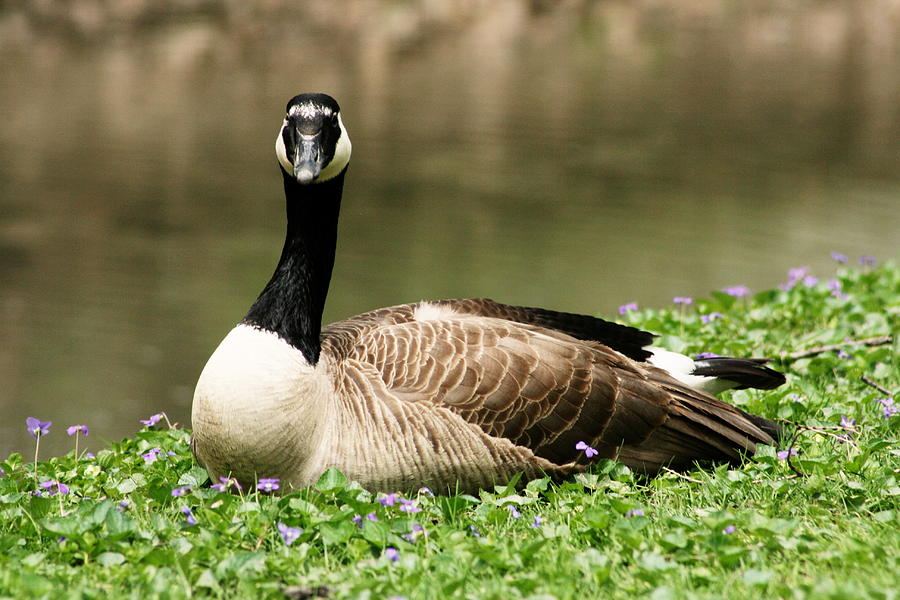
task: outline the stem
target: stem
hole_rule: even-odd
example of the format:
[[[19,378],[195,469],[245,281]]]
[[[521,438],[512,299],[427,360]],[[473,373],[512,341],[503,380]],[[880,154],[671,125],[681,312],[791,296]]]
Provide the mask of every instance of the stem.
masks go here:
[[[38,480],[37,472],[38,464],[39,446],[41,437],[41,433],[39,431],[36,436],[36,441],[34,459],[34,481],[35,489],[38,489]]]
[[[76,430],[75,435],[75,460],[77,461],[79,457],[79,452],[78,454],[79,446],[79,442],[80,430]]]

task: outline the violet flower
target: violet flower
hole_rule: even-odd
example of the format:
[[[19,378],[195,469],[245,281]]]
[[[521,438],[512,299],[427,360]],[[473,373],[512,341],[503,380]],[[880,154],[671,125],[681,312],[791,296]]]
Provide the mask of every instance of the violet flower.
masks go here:
[[[691,297],[674,297],[673,299],[673,303],[678,304],[684,305],[688,305],[692,304],[693,301]]]
[[[645,516],[644,515],[644,510],[639,508],[635,508],[637,509],[632,509],[628,511],[625,513],[625,517]]]
[[[534,519],[531,525],[532,528],[536,528],[540,527],[542,523],[542,519],[539,515],[535,515]]]
[[[848,259],[847,256],[839,252],[833,251],[829,254],[833,260],[841,264],[846,263]]]
[[[151,448],[147,453],[140,455],[145,461],[146,464],[151,464],[157,460],[158,456],[161,452],[161,448]]]
[[[411,543],[415,542],[417,538],[425,534],[424,528],[418,524],[413,524],[410,532],[405,534],[401,535],[402,538]]]
[[[893,398],[878,398],[873,400],[881,404],[882,404],[883,414],[883,418],[888,419],[899,412],[900,412],[900,407],[895,406]]]
[[[722,531],[722,533],[727,535],[728,534],[734,533],[736,531],[736,527],[733,525],[727,525]]]
[[[280,479],[276,478],[260,478],[257,483],[257,489],[265,493],[269,493],[280,489]]]
[[[508,505],[506,506],[509,511],[512,518],[517,519],[521,518],[522,514],[521,516],[520,510],[519,512],[516,507],[512,505]]]
[[[421,508],[417,507],[414,500],[400,498],[401,505],[399,509],[401,512],[405,512],[411,514],[421,512]]]
[[[599,453],[596,449],[590,446],[584,441],[580,441],[575,444],[575,449],[580,451],[584,451],[584,453],[587,458],[591,458]]]
[[[177,487],[171,490],[171,495],[174,497],[184,497],[191,488],[190,484],[185,486]]]
[[[397,562],[399,559],[399,551],[394,547],[387,547],[384,552],[384,556],[392,562]]]
[[[32,417],[28,417],[26,420],[26,424],[29,434],[36,439],[42,436],[48,435],[52,422],[50,421],[43,422],[36,418]]]
[[[55,496],[56,494],[65,495],[69,493],[69,487],[64,483],[53,480],[44,481],[39,484],[42,489],[47,491],[49,496]],[[44,495],[39,493],[39,496]]]
[[[69,436],[75,435],[77,433],[85,437],[89,435],[89,428],[85,425],[75,425],[68,427],[66,431]]]
[[[707,314],[700,315],[701,322],[704,324],[708,324],[713,321],[720,318],[724,318],[724,314],[719,312],[715,311],[714,312]]]
[[[728,295],[738,298],[744,297],[750,295],[750,290],[747,286],[743,285],[737,285],[733,286],[726,287],[721,290]]]
[[[376,499],[376,503],[377,502],[381,504],[385,507],[394,506],[397,502],[399,498],[398,494],[394,493],[390,493]]]
[[[146,426],[149,427],[156,425],[163,417],[163,413],[159,413],[152,415],[147,419],[141,419],[140,422]]]
[[[303,531],[301,528],[291,527],[283,523],[278,523],[277,528],[286,546],[289,546],[300,537]]]
[[[618,307],[618,311],[620,315],[624,315],[629,312],[638,310],[638,306],[636,302],[629,302],[629,303],[622,305]]]
[[[777,451],[777,458],[780,460],[787,460],[789,456],[797,456],[799,453],[798,449],[792,447],[787,450]]]
[[[180,509],[182,513],[186,516],[186,524],[192,526],[198,523],[192,512],[190,508],[186,506],[181,506]]]

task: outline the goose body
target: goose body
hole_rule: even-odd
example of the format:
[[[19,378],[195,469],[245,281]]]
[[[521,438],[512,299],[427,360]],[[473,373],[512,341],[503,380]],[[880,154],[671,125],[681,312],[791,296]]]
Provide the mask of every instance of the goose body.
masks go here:
[[[650,475],[665,466],[687,468],[699,461],[738,461],[760,443],[772,444],[779,428],[763,418],[745,413],[706,393],[730,387],[776,387],[785,378],[753,358],[699,361],[651,347],[651,333],[587,316],[506,305],[483,299],[422,302],[379,309],[321,328],[321,317],[334,259],[337,219],[351,146],[335,100],[323,94],[304,94],[291,99],[275,146],[285,186],[288,224],[284,249],[275,273],[243,320],[226,336],[206,364],[195,390],[192,413],[194,453],[213,478],[231,476],[247,486],[262,478],[279,478],[286,489],[313,484],[327,467],[336,467],[371,490],[447,489],[472,490],[499,483],[521,471],[527,479],[546,474],[559,478],[584,470],[591,461],[575,446],[581,442]]]

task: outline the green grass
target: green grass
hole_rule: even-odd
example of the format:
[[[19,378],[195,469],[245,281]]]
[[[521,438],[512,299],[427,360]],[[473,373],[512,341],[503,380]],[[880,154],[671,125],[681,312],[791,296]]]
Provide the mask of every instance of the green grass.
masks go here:
[[[897,344],[869,346],[846,342],[897,332],[900,315],[900,268],[891,262],[874,269],[843,269],[836,275],[847,298],[834,297],[824,283],[736,298],[717,292],[691,306],[633,312],[624,317],[631,323],[663,334],[660,344],[686,352],[710,350],[723,354],[773,356],[838,343],[849,356],[832,351],[775,363],[788,374],[788,384],[773,392],[738,391],[729,398],[745,410],[802,424],[780,448],[766,448],[739,468],[726,467],[642,480],[617,463],[601,462],[590,472],[558,486],[542,479],[472,495],[415,497],[416,514],[383,504],[335,471],[326,473],[315,488],[283,496],[222,493],[206,486],[207,474],[191,460],[188,431],[158,424],[89,458],[70,454],[37,463],[37,481],[64,481],[69,493],[35,497],[35,467],[16,454],[0,464],[6,475],[0,478],[0,597],[96,598],[283,597],[286,591],[295,597],[406,598],[897,598],[900,553],[900,414],[886,417],[879,399],[888,395],[861,380],[862,375],[889,391],[900,388]],[[838,438],[842,414],[857,421],[849,442]],[[278,532],[278,523],[303,530],[289,546]],[[776,453],[791,444],[800,452],[789,461],[779,459]],[[698,315],[713,312],[724,316],[705,324]],[[154,462],[141,458],[153,448],[162,449]],[[181,507],[189,508],[197,524],[189,524]],[[171,493],[178,486],[191,486],[180,498]],[[397,549],[397,561],[390,561],[388,547]]]

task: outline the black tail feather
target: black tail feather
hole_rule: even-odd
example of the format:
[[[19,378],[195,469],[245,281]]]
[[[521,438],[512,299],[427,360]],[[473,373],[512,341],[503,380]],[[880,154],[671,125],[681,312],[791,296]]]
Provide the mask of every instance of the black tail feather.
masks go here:
[[[763,365],[770,359],[760,358],[744,358],[715,357],[696,360],[693,375],[708,376],[735,382],[737,384],[736,389],[754,388],[759,389],[772,389],[784,384],[786,380],[783,374]]]

